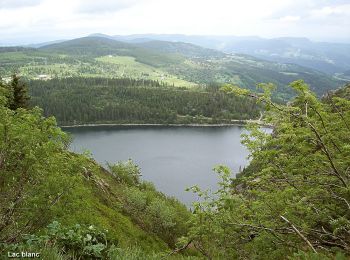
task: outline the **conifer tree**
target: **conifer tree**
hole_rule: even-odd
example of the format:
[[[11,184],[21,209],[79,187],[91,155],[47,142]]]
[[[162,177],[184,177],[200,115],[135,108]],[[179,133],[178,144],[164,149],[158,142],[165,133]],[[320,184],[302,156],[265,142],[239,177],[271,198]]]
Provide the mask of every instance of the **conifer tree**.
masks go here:
[[[28,100],[29,102],[28,90],[26,84],[20,81],[20,77],[15,74],[12,76],[12,80],[9,85],[12,93],[13,93],[11,103],[10,101],[9,107],[11,110],[15,110],[19,108],[28,108],[29,106]]]

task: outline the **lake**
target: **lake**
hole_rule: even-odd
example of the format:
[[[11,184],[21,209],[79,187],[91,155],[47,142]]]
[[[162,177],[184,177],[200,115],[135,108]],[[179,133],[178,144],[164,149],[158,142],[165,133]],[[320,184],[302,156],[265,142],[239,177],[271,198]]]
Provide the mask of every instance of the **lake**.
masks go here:
[[[131,158],[141,169],[143,179],[154,183],[157,189],[168,195],[173,196],[189,206],[197,197],[191,192],[186,192],[185,188],[196,185],[206,189],[216,190],[218,178],[212,170],[214,166],[222,164],[231,168],[232,172],[236,172],[248,164],[248,151],[240,142],[240,135],[245,130],[242,126],[212,127],[136,126],[86,126],[73,128],[64,128],[65,131],[71,133],[74,139],[71,146],[71,151],[80,152],[88,149],[96,161],[104,165],[108,162],[124,161]]]

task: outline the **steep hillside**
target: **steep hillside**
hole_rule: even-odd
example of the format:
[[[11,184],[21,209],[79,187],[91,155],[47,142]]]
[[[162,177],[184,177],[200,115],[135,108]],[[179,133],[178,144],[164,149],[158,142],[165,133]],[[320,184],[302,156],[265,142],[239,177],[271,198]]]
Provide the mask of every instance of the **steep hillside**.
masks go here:
[[[15,101],[6,96],[10,88],[0,81],[0,134],[5,137],[0,140],[0,259],[7,251],[19,250],[19,243],[27,250],[42,251],[44,247],[56,246],[65,253],[83,257],[105,255],[112,245],[126,249],[132,247],[140,248],[145,253],[165,253],[175,246],[177,239],[186,233],[189,213],[186,207],[173,198],[169,198],[157,191],[152,184],[141,180],[139,168],[130,161],[111,164],[108,170],[102,168],[88,156],[71,153],[68,149],[69,137],[57,127],[54,118],[44,118],[39,107],[31,110],[20,108],[12,110],[7,107]],[[63,235],[61,227],[68,228]],[[80,232],[87,232],[86,236]]]

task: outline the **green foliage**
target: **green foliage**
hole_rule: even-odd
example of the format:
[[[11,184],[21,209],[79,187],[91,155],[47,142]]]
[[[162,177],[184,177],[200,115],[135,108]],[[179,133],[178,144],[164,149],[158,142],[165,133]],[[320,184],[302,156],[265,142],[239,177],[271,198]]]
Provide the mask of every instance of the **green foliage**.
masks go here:
[[[12,76],[12,80],[8,83],[3,82],[0,76],[0,87],[1,105],[3,105],[13,110],[15,110],[19,108],[28,108],[29,106],[29,99],[27,85],[15,74],[13,75]]]
[[[14,244],[0,244],[0,252],[40,252],[41,259],[124,259],[136,260],[151,259],[163,259],[169,253],[165,252],[146,252],[141,248],[136,246],[132,247],[120,248],[115,241],[113,242],[107,239],[108,230],[100,230],[93,226],[74,224],[76,225],[63,227],[58,221],[54,221],[42,231],[40,235],[25,235],[20,243]],[[169,259],[198,259],[195,257],[187,257],[180,255],[166,257]]]
[[[296,81],[289,85],[297,92],[296,98],[286,106],[275,104],[271,102],[269,85],[263,94],[241,92],[240,94],[247,94],[266,105],[266,122],[273,125],[273,134],[267,134],[256,126],[249,126],[250,134],[243,136],[243,143],[250,149],[251,165],[236,179],[231,178],[228,168],[220,167],[215,170],[220,174],[219,190],[213,194],[200,190],[197,186],[191,189],[203,198],[203,202],[194,204],[192,224],[186,240],[192,242],[206,257],[224,259],[286,259],[287,257],[299,259],[327,259],[335,255],[341,259],[350,255],[350,210],[349,206],[350,196],[349,188],[350,182],[350,138],[350,101],[338,97],[322,102],[311,92],[303,81]],[[236,91],[228,87],[227,91]]]
[[[50,244],[51,248],[53,246],[59,248],[65,254],[69,255],[73,255],[77,258],[86,257],[93,257],[100,258],[106,254],[108,245],[106,234],[107,231],[103,231],[96,229],[93,225],[87,226],[77,224],[71,227],[62,227],[60,223],[55,221],[48,225],[43,235],[38,236],[36,235],[30,235],[24,236],[25,243],[29,246],[37,245],[37,246]]]
[[[29,111],[22,109],[18,109],[13,111],[1,106],[0,111],[0,134],[2,137],[0,144],[0,185],[1,193],[0,202],[1,206],[0,213],[0,240],[14,240],[23,232],[27,232],[33,229],[34,225],[45,224],[46,219],[49,219],[52,212],[51,210],[59,199],[73,188],[77,176],[73,175],[80,167],[80,160],[73,160],[68,152],[61,152],[67,147],[69,139],[68,136],[57,128],[54,118],[43,118],[39,107]]]
[[[10,90],[9,86],[3,82],[1,78],[0,79],[0,106],[4,106],[8,107],[11,99],[12,99],[11,96],[12,92]]]
[[[155,253],[151,254],[145,254],[145,252],[144,251],[139,249],[140,248],[129,248],[123,249],[115,247],[112,247],[109,252],[108,255],[109,259],[118,260],[155,260],[159,259],[160,260],[164,258],[164,254]]]

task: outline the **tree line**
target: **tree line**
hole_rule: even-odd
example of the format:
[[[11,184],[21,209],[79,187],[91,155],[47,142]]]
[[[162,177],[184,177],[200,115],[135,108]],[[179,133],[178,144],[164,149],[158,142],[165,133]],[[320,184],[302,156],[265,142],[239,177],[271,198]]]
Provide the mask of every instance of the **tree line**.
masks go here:
[[[45,116],[55,116],[60,124],[107,123],[221,123],[228,123],[233,119],[240,120],[257,118],[259,114],[259,105],[245,98],[226,95],[217,88],[206,88],[194,89],[178,88],[156,81],[125,78],[78,78],[53,79],[46,81],[36,80],[30,81],[31,105],[43,107]]]

